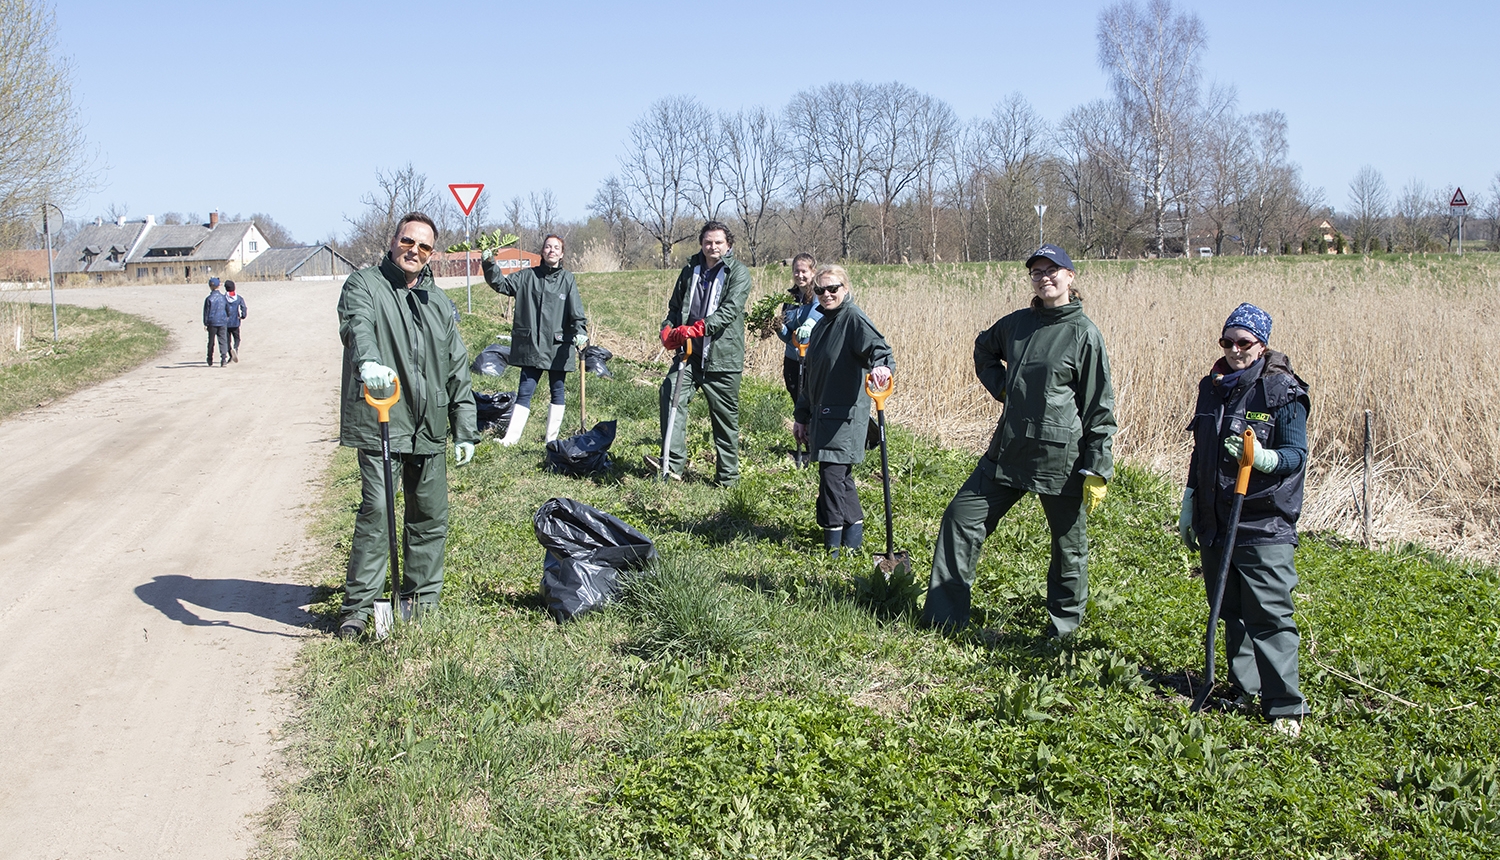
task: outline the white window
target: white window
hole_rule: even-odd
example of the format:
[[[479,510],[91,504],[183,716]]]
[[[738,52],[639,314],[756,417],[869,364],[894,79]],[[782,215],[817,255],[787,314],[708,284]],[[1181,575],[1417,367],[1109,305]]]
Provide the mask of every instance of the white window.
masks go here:
[[[258,242],[252,239],[249,243],[249,251],[254,252],[258,251]]]

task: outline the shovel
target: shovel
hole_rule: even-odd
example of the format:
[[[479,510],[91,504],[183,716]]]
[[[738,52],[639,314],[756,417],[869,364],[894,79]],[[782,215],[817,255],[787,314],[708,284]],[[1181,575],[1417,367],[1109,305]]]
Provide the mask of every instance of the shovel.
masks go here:
[[[1239,468],[1218,568],[1218,575],[1210,602],[1210,611],[1206,635],[1205,658],[1205,682],[1203,688],[1195,697],[1191,707],[1193,713],[1200,712],[1210,696],[1215,682],[1215,660],[1216,632],[1228,574],[1230,568],[1236,533],[1247,488],[1254,456],[1255,436],[1253,430],[1247,428],[1242,435],[1243,449],[1238,461]]]
[[[666,431],[663,438],[661,464],[661,480],[665,483],[669,478],[669,465],[670,445],[678,409],[683,374],[689,371],[688,364],[692,350],[692,340],[688,337],[676,357],[678,368],[678,374],[674,382],[671,402],[667,420]]]
[[[578,351],[578,367],[580,390],[580,423],[579,434],[586,433],[586,382],[587,370],[584,355],[584,348],[580,347]]]
[[[367,387],[363,391],[366,402],[376,409],[381,433],[383,471],[390,558],[390,600],[376,599],[373,608],[376,641],[385,640],[392,630],[399,614],[400,586],[399,553],[396,533],[395,496],[390,451],[389,414],[391,407],[397,403],[400,397],[400,383],[398,378],[393,381],[394,391],[389,397],[381,399],[374,398]]]
[[[880,437],[881,465],[885,510],[886,554],[876,557],[876,574],[887,583],[895,583],[898,572],[902,577],[901,583],[909,583],[911,579],[911,563],[908,553],[904,551],[897,553],[893,551],[893,521],[884,406],[886,400],[894,391],[894,376],[883,389],[875,389],[872,377],[867,376],[865,386],[867,394],[875,401]]]
[[[797,348],[799,355],[798,390],[799,400],[803,390],[805,371],[805,358],[809,343],[799,340],[794,332],[793,336],[797,341]],[[810,444],[794,440],[796,447],[794,458],[798,468],[807,468],[810,464]]]

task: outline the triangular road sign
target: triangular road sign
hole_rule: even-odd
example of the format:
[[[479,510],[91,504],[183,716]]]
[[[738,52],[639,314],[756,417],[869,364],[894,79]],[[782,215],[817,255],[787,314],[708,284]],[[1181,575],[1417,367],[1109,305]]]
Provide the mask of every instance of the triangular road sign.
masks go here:
[[[1450,207],[1466,207],[1469,205],[1465,197],[1462,192],[1461,188],[1457,188],[1454,193],[1450,201]]]
[[[450,184],[448,187],[466,216],[470,214],[479,195],[485,186],[481,183],[476,184]]]

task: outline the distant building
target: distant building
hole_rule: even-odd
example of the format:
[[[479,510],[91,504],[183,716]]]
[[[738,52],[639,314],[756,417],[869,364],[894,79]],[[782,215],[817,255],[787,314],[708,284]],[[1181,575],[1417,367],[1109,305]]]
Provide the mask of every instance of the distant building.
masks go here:
[[[357,269],[351,262],[325,243],[320,245],[269,249],[263,252],[253,261],[240,270],[239,277],[246,279],[273,280],[335,280],[344,278]]]
[[[454,253],[439,252],[433,254],[429,261],[434,277],[461,277],[465,275],[465,258],[468,258],[469,275],[482,278],[481,252],[474,251],[467,254],[462,252]],[[540,255],[513,248],[503,248],[496,255],[495,259],[502,272],[507,275],[522,268],[535,267],[542,265]]]
[[[16,250],[14,251],[0,251],[0,288],[23,288],[28,285],[45,284],[48,278],[47,254],[46,250]],[[57,252],[54,248],[54,259]]]
[[[213,276],[231,276],[268,249],[268,243],[253,222],[220,222],[216,211],[210,214],[209,222],[201,225],[159,225],[149,214],[143,221],[128,221],[123,217],[110,224],[96,218],[95,223],[86,225],[58,251],[53,269],[60,275],[102,282],[107,280],[187,282],[204,281]]]

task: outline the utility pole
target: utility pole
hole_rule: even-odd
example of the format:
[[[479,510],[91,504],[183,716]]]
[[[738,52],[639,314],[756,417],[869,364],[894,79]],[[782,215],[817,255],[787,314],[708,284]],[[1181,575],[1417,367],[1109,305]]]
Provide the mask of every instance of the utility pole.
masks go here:
[[[1044,239],[1044,224],[1043,219],[1047,206],[1041,203],[1039,197],[1039,202],[1034,206],[1034,210],[1037,212],[1039,221],[1039,237],[1038,246],[1045,244]]]
[[[53,336],[54,344],[59,340],[56,299],[55,295],[55,282],[52,251],[50,236],[50,226],[47,207],[50,206],[58,211],[61,216],[63,212],[54,204],[44,201],[43,210],[44,234],[49,276],[49,294],[51,305]]]

